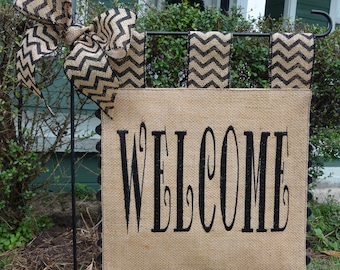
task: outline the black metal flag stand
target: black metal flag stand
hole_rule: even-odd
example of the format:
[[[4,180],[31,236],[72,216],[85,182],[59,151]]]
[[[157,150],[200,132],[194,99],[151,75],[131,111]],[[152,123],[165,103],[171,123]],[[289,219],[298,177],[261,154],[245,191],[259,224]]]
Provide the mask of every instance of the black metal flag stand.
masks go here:
[[[70,144],[71,152],[71,162],[70,166],[71,170],[71,181],[72,203],[72,219],[73,241],[73,269],[76,270],[78,265],[77,258],[77,238],[76,215],[76,205],[75,186],[76,182],[75,167],[75,114],[75,87],[71,82],[71,103],[70,107],[71,123],[71,139]],[[328,28],[326,32],[319,34],[315,34],[315,38],[322,38],[328,35],[332,30],[332,21],[328,13],[318,10],[312,10],[311,13],[320,15],[324,16],[327,20],[328,24]],[[233,33],[233,36],[244,37],[270,37],[271,33]],[[151,31],[146,34],[150,36],[167,35],[188,35],[190,32],[151,32]],[[310,179],[308,179],[308,183],[310,183]],[[75,2],[75,0],[72,1]],[[75,6],[75,4],[72,5]]]

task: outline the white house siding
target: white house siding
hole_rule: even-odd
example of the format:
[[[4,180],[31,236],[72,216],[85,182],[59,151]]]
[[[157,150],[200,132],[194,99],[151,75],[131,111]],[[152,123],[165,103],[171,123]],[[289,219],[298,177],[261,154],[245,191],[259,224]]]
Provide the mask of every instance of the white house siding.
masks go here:
[[[265,15],[265,7],[267,0],[230,0],[230,6],[235,5],[241,7],[244,11],[243,13],[246,18],[249,16],[256,18],[260,15]],[[292,21],[296,19],[297,11],[298,4],[303,5],[306,3],[310,5],[311,9],[319,9],[318,2],[320,6],[324,6],[325,1],[315,1],[316,5],[313,4],[314,1],[294,0],[284,0],[284,8],[283,13],[284,17],[288,18]],[[333,23],[333,30],[335,26],[340,24],[340,0],[329,0],[330,4],[327,8],[329,8],[329,14],[332,19]],[[206,0],[205,2],[208,7],[213,0]],[[216,6],[220,6],[217,3]]]
[[[339,201],[340,201],[340,160],[335,160],[337,161],[330,162],[325,164],[325,167],[323,171],[324,172],[324,176],[320,178],[317,184],[317,187],[314,192],[314,196],[320,201],[321,201],[325,200],[328,196],[332,196]]]

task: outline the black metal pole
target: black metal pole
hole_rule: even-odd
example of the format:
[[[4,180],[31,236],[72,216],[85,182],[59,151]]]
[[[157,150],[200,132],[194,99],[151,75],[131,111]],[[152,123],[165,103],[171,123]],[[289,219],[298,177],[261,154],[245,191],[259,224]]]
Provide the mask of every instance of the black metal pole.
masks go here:
[[[75,132],[75,95],[74,86],[71,82],[71,104],[70,108],[71,128],[71,146],[70,144],[71,152],[71,165],[70,163],[71,169],[71,182],[72,204],[72,221],[73,241],[73,270],[77,270],[77,243],[76,234],[77,234],[76,227],[76,206],[75,185]]]
[[[73,247],[73,270],[77,270],[78,266],[77,259],[77,248],[76,213],[76,206],[75,185],[76,181],[75,172],[75,88],[72,82],[71,83],[71,94],[70,114],[71,122],[71,162],[70,167],[71,165],[71,182],[72,204],[72,217]],[[75,20],[76,8],[77,4],[76,1],[78,0],[72,0],[72,16],[73,20]]]

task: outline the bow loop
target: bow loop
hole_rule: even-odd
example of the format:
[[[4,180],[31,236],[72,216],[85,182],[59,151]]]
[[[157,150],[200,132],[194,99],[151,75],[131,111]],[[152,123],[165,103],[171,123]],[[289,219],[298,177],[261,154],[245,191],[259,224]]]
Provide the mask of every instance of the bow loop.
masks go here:
[[[131,33],[135,25],[136,17],[134,13],[127,9],[117,8],[108,11],[100,15],[94,19],[93,23],[94,27],[94,31],[97,36],[93,38],[102,46],[108,56],[114,59],[121,59],[126,56],[130,46]]]
[[[28,30],[24,38],[17,56],[17,64],[18,78],[24,85],[32,90],[44,101],[43,95],[36,85],[34,74],[36,62],[42,57],[53,52],[61,40],[67,45],[72,45],[72,48],[64,63],[64,71],[68,78],[78,90],[98,104],[101,108],[105,110],[112,108],[115,95],[114,90],[119,87],[119,79],[109,60],[110,58],[121,61],[127,56],[130,46],[130,42],[136,19],[136,15],[128,9],[122,8],[117,8],[106,11],[95,18],[92,25],[88,26],[73,24],[71,16],[72,12],[71,0],[16,0],[15,7],[22,13],[40,22],[38,25]]]

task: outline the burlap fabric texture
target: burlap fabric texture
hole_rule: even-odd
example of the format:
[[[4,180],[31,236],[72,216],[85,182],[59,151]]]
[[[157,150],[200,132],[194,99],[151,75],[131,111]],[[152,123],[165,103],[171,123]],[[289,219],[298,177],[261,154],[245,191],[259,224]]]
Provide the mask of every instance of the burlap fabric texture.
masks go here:
[[[194,32],[189,39],[188,89],[120,89],[117,94],[112,119],[102,114],[102,195],[103,217],[103,269],[305,269],[306,209],[310,93],[311,72],[309,72],[314,46],[312,37],[305,43],[305,35],[278,34],[272,37],[270,70],[272,89],[240,89],[228,88],[231,35]],[[293,40],[294,45],[286,46],[285,56],[279,54],[276,44],[288,38]],[[219,49],[225,57],[222,61],[226,66],[216,73],[208,69],[218,69]],[[311,54],[302,63],[301,56],[305,49]],[[221,47],[221,36],[228,45]]]

